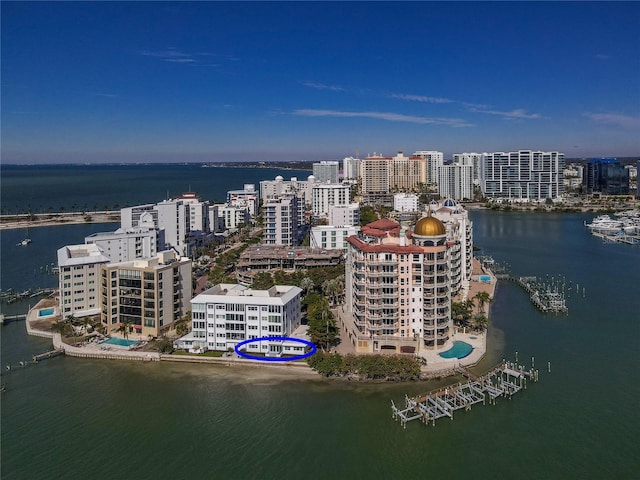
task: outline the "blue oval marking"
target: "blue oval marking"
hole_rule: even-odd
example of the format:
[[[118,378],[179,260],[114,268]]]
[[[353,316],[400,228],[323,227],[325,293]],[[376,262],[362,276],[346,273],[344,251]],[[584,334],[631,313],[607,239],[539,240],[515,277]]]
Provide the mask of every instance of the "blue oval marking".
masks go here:
[[[234,348],[235,352],[241,357],[253,360],[276,362],[281,362],[301,360],[311,356],[316,353],[317,348],[312,342],[298,338],[288,337],[262,337],[243,341],[237,344]],[[301,343],[312,348],[309,352],[301,355],[284,357],[260,357],[248,354],[239,350],[240,347],[255,342],[259,342],[262,341],[289,341]]]

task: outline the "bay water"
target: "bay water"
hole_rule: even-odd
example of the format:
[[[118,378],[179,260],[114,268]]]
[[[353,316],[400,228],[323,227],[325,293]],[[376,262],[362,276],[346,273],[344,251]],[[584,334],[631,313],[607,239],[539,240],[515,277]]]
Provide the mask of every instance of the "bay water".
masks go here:
[[[1,447],[3,479],[219,478],[223,479],[270,478],[425,478],[440,474],[448,478],[601,479],[631,479],[640,477],[640,453],[636,439],[639,428],[640,248],[636,246],[605,244],[590,235],[582,224],[594,215],[472,211],[475,244],[519,275],[561,276],[573,284],[568,315],[544,315],[533,307],[525,293],[515,283],[500,281],[492,305],[487,356],[475,370],[481,373],[505,357],[529,365],[533,356],[541,380],[510,399],[498,399],[495,406],[476,405],[470,412],[456,412],[455,420],[439,420],[434,427],[411,421],[405,431],[391,417],[390,400],[402,405],[404,396],[423,393],[457,379],[399,384],[367,384],[291,376],[273,369],[90,360],[59,357],[3,374]],[[25,248],[14,245],[25,235],[19,231],[2,231],[2,287],[55,286],[55,277],[39,274],[40,265],[54,261],[58,243],[81,243],[87,232],[112,229],[109,225],[71,225],[36,228],[28,233],[34,242]],[[2,369],[51,348],[50,340],[26,336],[23,321],[0,327]],[[28,306],[13,304],[2,308],[24,308]]]

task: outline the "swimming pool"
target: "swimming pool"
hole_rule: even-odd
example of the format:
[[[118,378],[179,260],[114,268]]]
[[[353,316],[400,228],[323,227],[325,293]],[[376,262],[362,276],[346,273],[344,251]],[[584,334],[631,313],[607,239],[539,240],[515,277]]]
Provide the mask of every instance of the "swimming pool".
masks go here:
[[[38,317],[42,318],[43,317],[48,317],[54,315],[55,311],[55,308],[43,308],[45,309],[40,309],[38,312]]]
[[[446,351],[439,354],[442,358],[456,358],[461,359],[467,357],[473,350],[472,345],[462,341],[454,341],[452,348]]]
[[[490,283],[492,277],[488,275],[481,275],[479,278],[481,282],[488,283]]]
[[[130,340],[114,337],[112,337],[107,340],[99,343],[104,344],[112,345],[128,347],[134,345],[135,345],[139,342],[136,340]]]

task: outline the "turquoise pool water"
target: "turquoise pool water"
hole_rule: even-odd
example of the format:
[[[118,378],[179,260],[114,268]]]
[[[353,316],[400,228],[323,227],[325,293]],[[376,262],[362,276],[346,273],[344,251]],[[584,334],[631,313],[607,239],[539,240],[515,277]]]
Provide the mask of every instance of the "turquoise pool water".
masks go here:
[[[491,276],[487,275],[482,275],[479,277],[481,282],[489,283],[491,280]]]
[[[104,344],[105,344],[121,346],[129,347],[130,346],[135,345],[139,342],[136,340],[128,340],[120,338],[114,337],[112,337],[107,340],[99,343]]]
[[[442,358],[456,358],[461,359],[467,356],[473,351],[473,347],[469,344],[465,342],[461,341],[454,341],[452,348],[446,351],[439,354]]]
[[[53,308],[46,308],[44,309],[40,309],[38,312],[38,317],[46,317],[54,315],[55,311],[55,309]]]

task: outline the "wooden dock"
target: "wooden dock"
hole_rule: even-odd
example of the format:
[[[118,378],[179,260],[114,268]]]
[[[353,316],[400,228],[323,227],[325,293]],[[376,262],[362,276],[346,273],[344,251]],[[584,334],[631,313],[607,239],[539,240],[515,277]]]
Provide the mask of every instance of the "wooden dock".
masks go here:
[[[37,362],[64,354],[65,353],[64,349],[60,348],[56,349],[36,355],[33,355],[33,362]]]
[[[509,362],[503,362],[481,377],[476,376],[464,368],[460,368],[459,372],[466,377],[468,381],[439,389],[417,397],[410,398],[405,394],[405,408],[398,408],[392,400],[392,416],[394,420],[399,420],[402,426],[406,429],[406,423],[413,420],[421,420],[425,425],[431,422],[435,427],[435,420],[442,418],[449,418],[453,421],[454,411],[463,409],[466,411],[471,410],[472,406],[481,402],[485,404],[487,400],[495,405],[496,398],[501,397],[511,398],[515,394],[526,388],[527,380],[538,381],[538,370],[525,370],[522,366]]]
[[[604,243],[623,243],[633,245],[640,243],[640,235],[636,235],[624,233],[608,234],[597,232],[592,230],[591,233],[594,236],[602,239]]]
[[[554,291],[537,281],[537,279],[534,275],[533,277],[510,277],[509,279],[514,281],[530,295],[531,302],[539,309],[544,312],[561,313],[567,313],[568,309],[565,302],[564,294]]]

